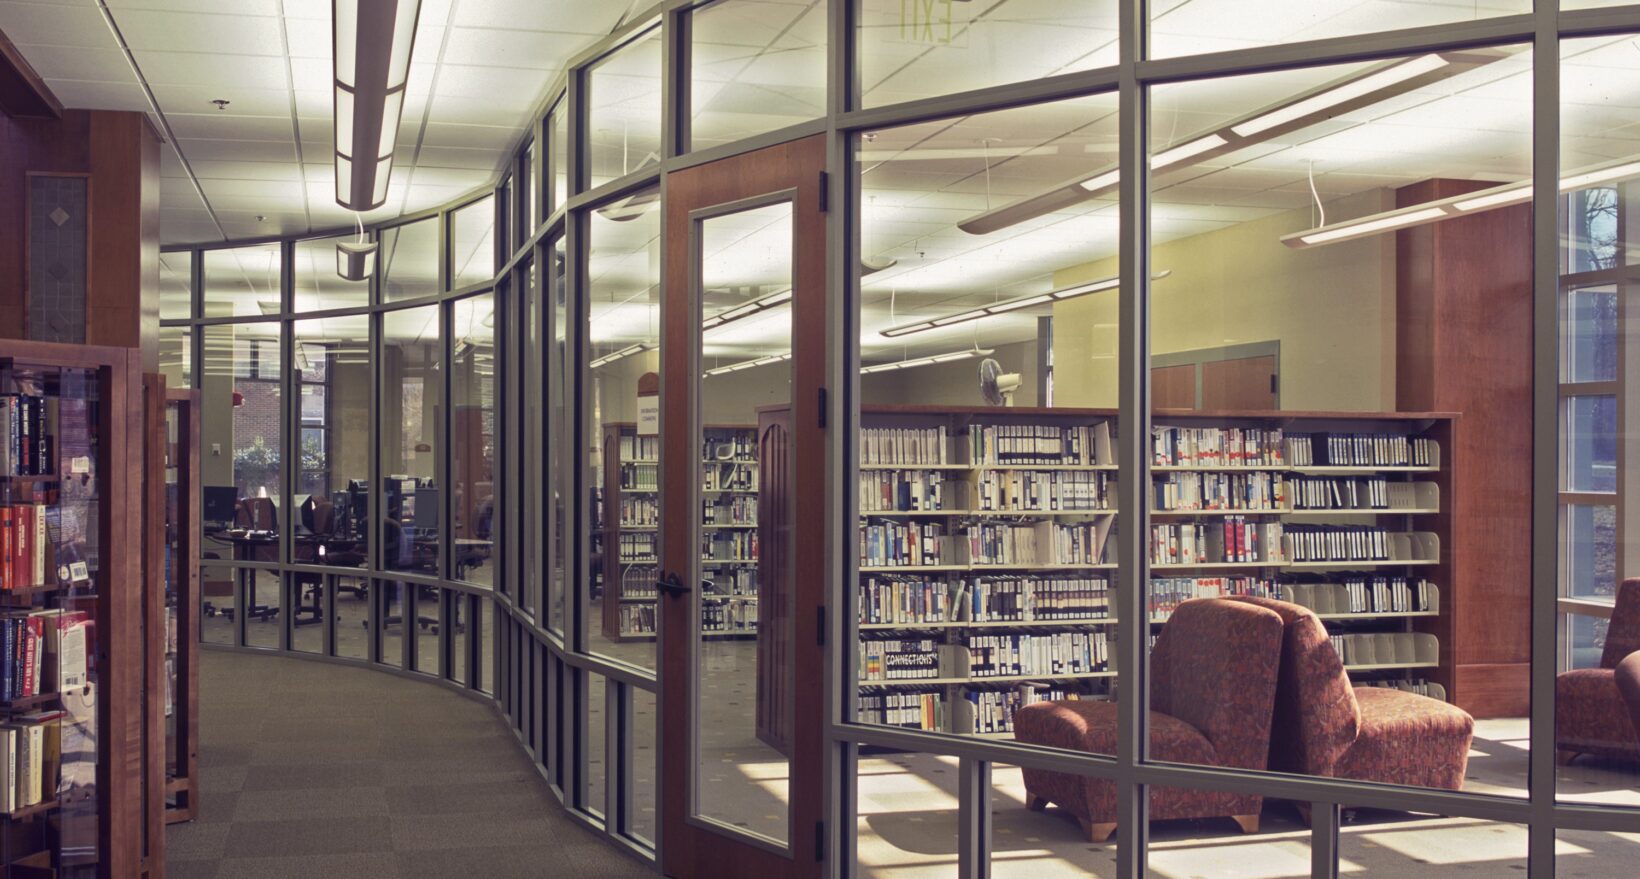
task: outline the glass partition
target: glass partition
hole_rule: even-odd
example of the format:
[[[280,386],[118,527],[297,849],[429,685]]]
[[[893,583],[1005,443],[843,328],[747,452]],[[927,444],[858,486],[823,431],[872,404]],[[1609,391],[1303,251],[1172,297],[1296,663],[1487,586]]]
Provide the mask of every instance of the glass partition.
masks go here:
[[[1532,0],[1476,0],[1472,2],[1361,2],[1357,0],[1306,0],[1302,3],[1276,0],[1150,0],[1150,56],[1163,57],[1249,48],[1284,43],[1366,34],[1394,28],[1410,28],[1482,20],[1494,17],[1532,12]]]
[[[279,313],[282,306],[281,273],[281,245],[275,244],[208,250],[203,253],[202,303],[205,317],[252,317]]]
[[[584,142],[590,186],[594,187],[659,162],[662,154],[662,100],[661,75],[662,31],[658,26],[643,32],[591,68],[588,74],[586,135]]]
[[[338,273],[337,244],[357,241],[357,235],[344,235],[325,238],[298,240],[294,245],[293,285],[294,289],[293,308],[297,311],[315,311],[363,306],[369,304],[369,280],[346,280]]]
[[[929,0],[920,3],[897,0],[858,0],[857,49],[860,106],[876,107],[1113,65],[1117,62],[1117,3],[1107,0],[1095,2],[1055,2],[1048,0]]]
[[[299,459],[293,501],[297,510],[293,543],[293,562],[355,568],[366,567],[369,550],[370,397],[372,378],[368,318],[365,314],[293,321],[295,367],[292,378],[298,395]]]
[[[1527,47],[1508,46],[1156,87],[1152,93],[1152,266],[1152,360],[1150,583],[1152,708],[1188,722],[1217,743],[1210,696],[1233,684],[1275,712],[1267,746],[1202,753],[1158,721],[1150,729],[1152,758],[1443,789],[1524,795],[1527,778],[1530,557],[1523,544],[1480,537],[1453,511],[1482,502],[1495,525],[1530,530],[1530,499],[1523,480],[1500,492],[1488,475],[1523,462],[1522,438],[1531,433],[1530,371],[1516,355],[1531,337],[1530,213],[1526,203],[1494,206],[1481,191],[1530,176],[1533,56]],[[1242,657],[1233,676],[1213,680],[1201,667],[1211,655]],[[1488,332],[1469,336],[1458,323],[1477,308],[1488,316]],[[1493,604],[1479,635],[1473,601]],[[1225,596],[1252,600],[1229,605],[1191,600]],[[1511,424],[1509,431],[1470,432],[1483,423]],[[1062,323],[1055,336],[1082,331]],[[1488,691],[1510,681],[1508,696]]]
[[[380,381],[380,404],[378,417],[380,469],[383,484],[374,490],[382,522],[381,563],[384,570],[411,571],[438,577],[441,551],[439,520],[444,506],[440,494],[438,456],[439,424],[444,385],[441,345],[441,306],[426,306],[384,313],[377,374]]]
[[[378,270],[381,277],[382,299],[387,302],[418,298],[440,292],[440,256],[439,221],[435,216],[379,231]]]
[[[193,251],[161,252],[159,259],[159,311],[161,320],[185,318],[192,316],[192,267]]]
[[[451,396],[450,446],[453,454],[451,477],[455,507],[450,551],[454,578],[488,586],[494,584],[495,560],[501,553],[500,528],[502,511],[497,508],[496,326],[495,295],[484,293],[455,302],[450,370]]]
[[[694,10],[691,23],[690,147],[697,150],[738,140],[824,116],[826,109],[826,4],[821,0],[782,2],[778,0],[721,0]]]
[[[591,401],[587,456],[589,499],[593,525],[591,550],[594,569],[584,595],[587,645],[591,651],[650,670],[655,664],[657,552],[660,523],[658,412],[660,348],[660,191],[653,187],[604,205],[590,213],[586,306],[586,373]]]
[[[1116,754],[1114,649],[1116,554],[1111,540],[1116,502],[1114,425],[1117,290],[1116,95],[1103,95],[867,132],[860,139],[861,232],[858,577],[849,597],[857,631],[853,709],[859,722],[934,732],[1031,741],[1015,721],[1038,702],[1041,714],[1073,711],[1097,727],[1086,747],[1096,753]],[[1075,332],[1055,333],[1054,326],[1076,320]]]
[[[496,202],[494,196],[487,196],[452,212],[450,219],[451,229],[451,289],[489,281],[495,273],[495,236]]]

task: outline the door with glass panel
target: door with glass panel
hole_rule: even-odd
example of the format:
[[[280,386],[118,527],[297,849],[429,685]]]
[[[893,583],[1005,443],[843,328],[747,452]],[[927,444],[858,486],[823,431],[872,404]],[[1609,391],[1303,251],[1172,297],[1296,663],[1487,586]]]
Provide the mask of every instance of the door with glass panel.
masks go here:
[[[815,137],[669,174],[663,198],[665,227],[660,412],[662,527],[658,591],[661,608],[662,867],[670,876],[818,875],[823,708],[821,648],[816,638],[823,592],[823,518],[813,506],[824,490],[823,428],[818,419],[825,354],[824,228],[821,197],[824,142]]]

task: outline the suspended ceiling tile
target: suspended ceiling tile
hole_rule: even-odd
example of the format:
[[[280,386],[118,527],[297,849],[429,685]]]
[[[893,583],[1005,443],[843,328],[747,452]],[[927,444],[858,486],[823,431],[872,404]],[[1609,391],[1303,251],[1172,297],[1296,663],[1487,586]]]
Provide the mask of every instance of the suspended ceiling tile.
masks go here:
[[[293,168],[296,161],[295,146],[291,141],[245,141],[182,138],[178,146],[199,174],[199,168],[214,162],[257,163],[290,163]]]
[[[208,198],[214,200],[219,197],[247,197],[264,196],[271,199],[284,198],[302,198],[301,183],[295,179],[256,179],[220,178],[218,179],[202,179],[201,184]]]
[[[432,146],[424,145],[419,152],[418,163],[420,167],[437,167],[494,170],[505,160],[507,154],[504,150],[494,149]]]
[[[208,138],[226,141],[274,141],[289,142],[294,135],[289,115],[250,116],[215,112],[195,114],[175,113],[167,109],[167,116],[178,138]]]
[[[334,81],[333,66],[328,59],[293,57],[286,59],[290,69],[292,86],[299,91],[311,91],[328,92],[332,90]]]
[[[18,46],[28,62],[42,78],[49,80],[60,79],[107,82],[137,82],[123,52],[113,47],[111,38],[109,48],[95,48],[43,45]]]
[[[210,52],[175,52],[137,51],[133,55],[150,85],[167,85],[200,88],[224,93],[221,97],[237,100],[232,92],[248,89],[286,90],[287,86],[285,58],[277,56],[235,55]]]
[[[160,173],[162,178],[187,178],[187,173],[173,145],[167,142],[162,147],[160,153]],[[169,184],[162,183],[162,194],[173,187]]]
[[[442,62],[448,64],[526,68],[544,71],[555,71],[563,67],[566,61],[585,47],[587,39],[576,35],[536,31],[521,32],[487,28],[456,27],[451,29],[446,42]]]
[[[512,127],[429,122],[422,143],[427,146],[448,146],[504,150],[510,148],[522,133]]]
[[[332,52],[332,37],[331,26],[328,15],[323,19],[305,19],[286,18],[283,23],[289,56],[295,58],[323,60],[328,68]]]
[[[132,9],[116,11],[113,16],[128,45],[134,50],[171,51],[208,48],[212,52],[249,55],[282,55],[280,19],[268,16],[174,12]]]
[[[457,9],[456,24],[473,27],[550,30],[585,35],[601,36],[609,33],[632,4],[626,0],[611,0],[607,2],[587,3],[582,0],[464,0]]]
[[[196,157],[197,145],[211,142],[190,141],[183,144],[185,150],[188,155],[195,173],[200,179],[238,179],[292,181],[301,179],[301,167],[291,161],[221,161],[201,160]]]
[[[48,80],[47,85],[66,108],[85,109],[148,111],[150,107],[145,94],[138,84],[117,82],[89,82],[69,80]]]
[[[222,12],[223,0],[104,0],[118,15],[121,11],[134,9],[173,12],[210,13]],[[277,15],[279,6],[278,0],[231,0],[235,11],[245,15]],[[286,6],[290,5],[291,0],[286,0]]]
[[[464,97],[434,96],[431,117],[443,123],[505,127],[516,137],[520,133],[524,122],[535,105],[537,97],[533,92],[502,92],[489,99],[479,100]]]
[[[0,2],[0,29],[17,46],[43,45],[94,48],[111,48],[118,47],[101,14],[94,5],[65,5],[13,2]]]
[[[163,111],[170,117],[176,114],[190,113],[230,119],[238,117],[287,117],[286,128],[289,129],[290,91],[281,89],[224,88],[217,85],[166,85],[154,84],[151,88]],[[212,102],[220,98],[230,102],[227,107],[218,110]]]

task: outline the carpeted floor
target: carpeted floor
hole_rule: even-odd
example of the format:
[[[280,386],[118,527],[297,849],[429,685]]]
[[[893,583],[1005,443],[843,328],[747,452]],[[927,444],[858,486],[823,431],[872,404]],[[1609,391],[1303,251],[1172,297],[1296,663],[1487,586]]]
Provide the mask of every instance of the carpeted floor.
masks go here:
[[[653,877],[651,866],[623,853],[569,818],[492,709],[439,687],[369,670],[269,656],[250,656],[201,650],[201,817],[193,823],[172,826],[167,833],[167,876],[173,879],[228,879],[232,877],[496,877]]]

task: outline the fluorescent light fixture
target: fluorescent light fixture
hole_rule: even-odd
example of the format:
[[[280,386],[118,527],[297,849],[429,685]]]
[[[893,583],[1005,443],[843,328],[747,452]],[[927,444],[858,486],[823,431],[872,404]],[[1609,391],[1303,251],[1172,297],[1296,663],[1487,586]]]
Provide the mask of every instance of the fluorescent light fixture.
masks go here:
[[[1201,132],[1151,157],[1151,168],[1158,173],[1173,171],[1263,142],[1285,134],[1480,67],[1514,54],[1514,49],[1476,49],[1423,55],[1408,59],[1384,62],[1241,116],[1211,130]],[[1119,185],[1119,169],[1107,167],[1032,196],[980,213],[959,223],[958,228],[972,235],[988,234],[1108,194]]]
[[[1337,242],[1527,202],[1533,197],[1530,181],[1516,181],[1473,192],[1367,216],[1283,236],[1280,240],[1289,247],[1300,248]],[[1640,161],[1631,156],[1577,170],[1561,178],[1558,185],[1559,192],[1566,193],[1640,176]]]
[[[1561,180],[1559,188],[1563,191],[1574,191],[1605,183],[1621,180],[1640,175],[1640,160],[1624,160],[1617,164],[1578,172]]]
[[[707,370],[703,374],[707,377],[725,374],[790,360],[792,356],[790,352],[740,362]]]
[[[1467,197],[1453,203],[1459,211],[1479,211],[1529,201],[1533,195],[1529,185],[1513,185],[1506,188],[1471,197]]]
[[[882,331],[879,335],[897,337],[974,320],[1089,294],[1118,287],[1120,280],[1118,276],[1113,276],[1044,293],[1018,297],[949,316],[894,326]],[[1170,271],[1165,270],[1152,274],[1153,281],[1169,276]]]
[[[596,369],[615,362],[630,356],[638,354],[656,347],[655,343],[638,343],[595,359],[589,364],[589,368]]]
[[[380,207],[386,200],[387,184],[401,118],[420,0],[333,0],[334,119],[334,161],[336,169],[336,202],[343,207],[362,212]]]
[[[931,365],[988,356],[994,353],[994,349],[976,349],[946,353],[910,360],[896,361],[864,367],[860,370],[861,374],[872,374]]]
[[[337,243],[337,271],[339,276],[345,280],[356,281],[364,280],[374,272],[378,244],[373,241],[345,241]]]
[[[1414,78],[1440,70],[1452,63],[1440,55],[1431,54],[1403,61],[1254,117],[1231,127],[1233,133],[1245,139],[1277,127],[1281,127],[1386,89],[1390,89]]]
[[[1152,156],[1150,165],[1154,169],[1160,169],[1181,163],[1186,160],[1220,148],[1230,142],[1218,134],[1210,134],[1206,136],[1195,139]]]
[[[1080,182],[1078,185],[1091,192],[1100,192],[1115,187],[1119,181],[1119,170],[1111,170]]]
[[[742,304],[702,321],[702,330],[709,330],[740,319],[786,304],[792,299],[793,291],[789,288]]]
[[[1394,213],[1360,221],[1339,224],[1334,228],[1303,235],[1301,239],[1306,244],[1320,244],[1348,238],[1354,238],[1419,224],[1447,216],[1447,211],[1438,207],[1430,207],[1403,213]]]

